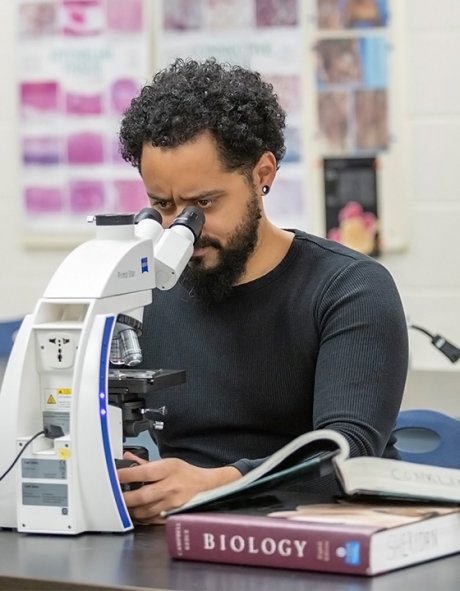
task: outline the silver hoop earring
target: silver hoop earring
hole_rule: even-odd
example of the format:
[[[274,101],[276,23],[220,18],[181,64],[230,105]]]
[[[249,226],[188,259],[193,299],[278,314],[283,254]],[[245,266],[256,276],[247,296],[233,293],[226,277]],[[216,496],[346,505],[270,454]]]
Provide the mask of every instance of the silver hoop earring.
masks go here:
[[[268,194],[270,190],[270,186],[266,185],[262,187],[262,193],[263,195],[267,195]]]

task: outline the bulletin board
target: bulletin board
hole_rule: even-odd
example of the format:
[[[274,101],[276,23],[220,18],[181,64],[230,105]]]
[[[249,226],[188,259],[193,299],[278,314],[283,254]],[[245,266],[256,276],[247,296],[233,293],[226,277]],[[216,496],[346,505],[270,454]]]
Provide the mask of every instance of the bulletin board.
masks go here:
[[[265,205],[269,217],[281,227],[301,229],[346,243],[373,256],[403,249],[407,243],[407,194],[405,187],[406,156],[403,135],[404,81],[401,39],[404,3],[396,0],[53,0],[18,0],[18,97],[20,124],[20,188],[24,214],[24,244],[41,247],[72,245],[92,234],[85,218],[96,213],[135,211],[146,205],[145,191],[137,171],[121,159],[117,138],[122,112],[155,70],[171,63],[177,57],[209,57],[255,69],[273,86],[286,113],[286,154]]]
[[[17,33],[19,148],[20,167],[19,186],[24,216],[23,244],[34,247],[73,246],[95,232],[87,223],[87,216],[105,212],[138,210],[145,205],[145,192],[137,171],[122,160],[119,151],[118,130],[122,113],[147,79],[150,70],[149,57],[150,25],[144,0],[17,0]]]
[[[305,22],[305,36],[308,41],[306,66],[309,70],[305,79],[306,95],[314,99],[306,103],[305,132],[308,149],[306,164],[309,185],[313,194],[317,195],[314,226],[321,234],[372,256],[403,250],[407,246],[408,200],[406,184],[407,152],[403,118],[405,89],[403,33],[404,3],[397,0],[315,0],[309,2]]]

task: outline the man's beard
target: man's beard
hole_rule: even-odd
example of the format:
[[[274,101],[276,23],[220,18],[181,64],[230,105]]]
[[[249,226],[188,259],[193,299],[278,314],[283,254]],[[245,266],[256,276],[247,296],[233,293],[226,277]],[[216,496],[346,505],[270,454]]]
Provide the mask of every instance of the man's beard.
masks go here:
[[[210,246],[216,249],[218,253],[218,262],[214,267],[207,269],[203,267],[200,260],[191,260],[181,278],[181,282],[191,295],[208,305],[220,302],[228,296],[245,271],[247,262],[257,243],[259,222],[261,217],[261,211],[256,193],[254,190],[247,205],[246,216],[231,236],[226,246],[222,246],[217,240],[204,236],[198,239],[196,246],[200,248]]]

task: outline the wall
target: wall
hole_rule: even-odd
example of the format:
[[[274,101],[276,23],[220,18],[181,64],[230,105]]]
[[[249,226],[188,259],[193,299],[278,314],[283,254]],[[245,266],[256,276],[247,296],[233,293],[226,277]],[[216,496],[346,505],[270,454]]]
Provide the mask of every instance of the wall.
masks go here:
[[[460,226],[460,191],[458,187],[457,173],[460,153],[460,69],[456,61],[460,52],[460,2],[456,0],[405,0],[406,20],[401,37],[403,66],[406,87],[404,127],[400,132],[406,134],[408,147],[408,173],[407,194],[401,194],[401,199],[409,199],[410,224],[409,247],[403,254],[387,255],[381,260],[392,272],[398,284],[409,319],[433,332],[442,334],[460,346],[460,274],[458,230]],[[17,188],[19,175],[15,75],[15,0],[2,0],[0,4],[0,132],[3,146],[0,161],[0,228],[2,259],[0,277],[1,317],[13,317],[30,311],[42,293],[50,276],[67,252],[61,250],[49,251],[25,250],[21,244],[21,206]],[[431,406],[460,414],[460,361],[454,366],[432,347],[424,335],[410,330],[412,364],[404,406]]]
[[[385,256],[383,261],[392,272],[398,284],[410,321],[426,328],[433,333],[440,333],[460,347],[460,266],[459,257],[460,191],[457,177],[460,153],[460,70],[456,62],[460,49],[460,2],[456,0],[405,0],[406,15],[405,34],[406,115],[404,132],[408,142],[408,182],[409,194],[400,197],[410,199],[409,220],[409,249],[402,255]],[[453,365],[431,345],[429,339],[422,333],[410,330],[412,372],[409,377],[405,406],[431,406],[460,414],[460,361]]]

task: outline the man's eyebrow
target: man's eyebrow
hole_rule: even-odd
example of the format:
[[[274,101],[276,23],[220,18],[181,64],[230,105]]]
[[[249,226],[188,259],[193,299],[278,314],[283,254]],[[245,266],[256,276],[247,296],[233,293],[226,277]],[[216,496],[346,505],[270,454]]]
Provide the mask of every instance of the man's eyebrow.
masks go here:
[[[149,192],[147,192],[147,195],[150,199],[158,201],[166,201],[171,199],[169,198],[157,196]]]
[[[194,201],[209,198],[217,198],[223,196],[226,191],[219,189],[215,190],[206,191],[185,197],[180,197],[181,200],[186,201]],[[174,199],[171,197],[157,196],[147,191],[147,196],[151,199],[157,201],[171,201]]]

